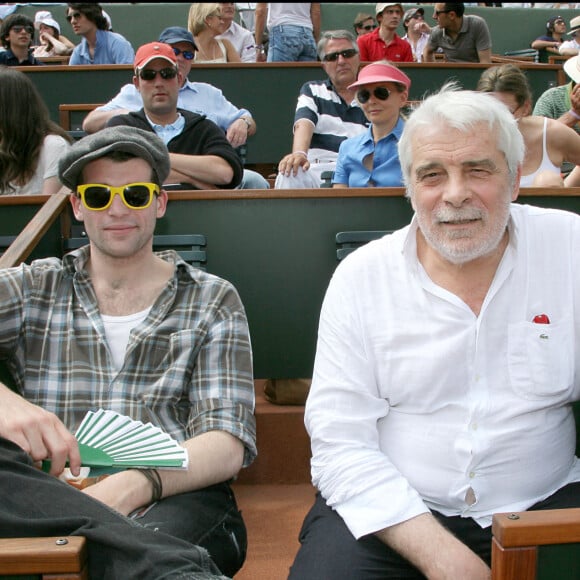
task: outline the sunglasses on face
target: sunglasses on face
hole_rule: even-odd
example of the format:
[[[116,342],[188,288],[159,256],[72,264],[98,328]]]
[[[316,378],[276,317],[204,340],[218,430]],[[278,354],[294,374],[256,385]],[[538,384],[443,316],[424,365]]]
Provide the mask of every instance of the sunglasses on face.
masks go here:
[[[139,77],[143,80],[147,81],[151,81],[155,79],[158,73],[164,80],[176,78],[177,74],[177,69],[168,67],[160,70],[147,69],[143,69],[139,71]]]
[[[100,184],[85,184],[77,186],[77,195],[79,195],[83,204],[87,209],[100,211],[110,207],[116,194],[120,196],[123,202],[128,208],[139,210],[148,208],[151,204],[153,199],[153,194],[158,195],[160,190],[157,184],[145,182],[138,182],[116,187]]]
[[[384,101],[388,99],[390,95],[389,89],[382,87],[376,87],[372,92],[375,98]],[[365,104],[370,99],[371,93],[368,89],[362,89],[357,92],[357,99],[361,104]]]
[[[359,23],[358,25],[357,23],[357,28],[363,29],[367,31],[370,31],[375,29],[377,27],[373,24],[363,25]]]
[[[435,18],[439,16],[440,14],[444,13],[448,13],[451,11],[449,10],[435,10],[433,14],[433,15]]]
[[[184,59],[188,60],[192,60],[194,57],[194,53],[193,51],[181,50],[179,48],[173,47],[173,51],[176,56],[180,54],[182,54]]]
[[[83,15],[79,12],[74,12],[72,13],[67,15],[66,18],[68,22],[70,22],[74,19],[78,19]]]
[[[355,49],[346,49],[346,50],[330,53],[325,55],[323,59],[326,62],[333,62],[337,61],[339,56],[341,56],[346,59],[354,57],[359,52]]]
[[[33,27],[26,25],[16,25],[11,28],[15,33],[20,33],[24,31],[25,32],[31,35],[35,32],[34,31]]]

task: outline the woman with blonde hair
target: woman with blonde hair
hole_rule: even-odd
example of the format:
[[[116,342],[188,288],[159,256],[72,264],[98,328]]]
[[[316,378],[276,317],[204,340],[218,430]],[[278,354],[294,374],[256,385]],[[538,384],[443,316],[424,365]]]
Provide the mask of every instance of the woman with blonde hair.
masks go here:
[[[524,72],[517,66],[510,62],[503,65],[489,68],[482,73],[477,86],[477,91],[490,92],[505,104],[516,119],[526,147],[526,154],[522,170],[520,187],[548,187],[577,186],[579,177],[578,167],[574,169],[566,179],[562,179],[561,168],[565,161],[580,166],[580,136],[572,129],[556,120],[530,114],[532,109],[532,96],[528,80]]]
[[[198,49],[195,53],[194,60],[198,63],[242,62],[240,56],[230,41],[226,39],[216,39],[216,37],[225,31],[225,23],[221,15],[221,11],[219,3],[193,3],[190,8],[188,18],[188,29],[193,35]]]
[[[62,186],[58,178],[58,162],[71,145],[69,135],[50,119],[48,110],[35,86],[26,74],[11,67],[0,66],[0,195],[53,194],[60,190]]]

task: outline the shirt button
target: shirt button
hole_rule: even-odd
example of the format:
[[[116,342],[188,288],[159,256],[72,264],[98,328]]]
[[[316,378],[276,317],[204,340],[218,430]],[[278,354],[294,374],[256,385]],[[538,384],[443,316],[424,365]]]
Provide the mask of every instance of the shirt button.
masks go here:
[[[469,478],[471,478],[471,479],[475,477],[475,472],[471,471],[469,473]]]
[[[476,431],[478,428],[478,424],[476,423],[472,423],[472,430]]]

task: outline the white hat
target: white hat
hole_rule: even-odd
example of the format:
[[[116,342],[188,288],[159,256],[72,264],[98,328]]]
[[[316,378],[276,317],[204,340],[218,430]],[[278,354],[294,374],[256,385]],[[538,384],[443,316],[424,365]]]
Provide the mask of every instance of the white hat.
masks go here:
[[[570,24],[570,29],[568,33],[569,35],[574,36],[576,32],[580,29],[580,16],[576,16],[575,18],[571,19]]]
[[[404,13],[403,9],[402,4],[398,3],[377,3],[375,7],[375,13],[377,16],[383,12],[387,7],[396,6],[398,7],[402,15]]]
[[[38,11],[35,15],[34,25],[38,30],[41,24],[47,25],[52,27],[56,29],[60,36],[60,26],[58,22],[53,18],[51,12],[47,11]]]
[[[569,77],[576,83],[580,83],[580,54],[575,56],[571,57],[564,62],[564,70]]]

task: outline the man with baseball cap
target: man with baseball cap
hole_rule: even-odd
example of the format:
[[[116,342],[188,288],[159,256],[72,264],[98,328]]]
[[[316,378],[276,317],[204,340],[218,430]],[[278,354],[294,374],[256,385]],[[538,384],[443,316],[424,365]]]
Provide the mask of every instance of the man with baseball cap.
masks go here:
[[[378,27],[370,33],[357,37],[360,54],[360,59],[362,62],[369,61],[388,60],[392,62],[413,62],[413,56],[410,44],[405,40],[401,39],[396,32],[403,15],[403,9],[401,3],[377,3],[375,9],[376,18],[378,23]]]
[[[173,189],[198,189],[235,188],[241,183],[243,169],[238,155],[217,125],[203,116],[177,107],[179,87],[183,84],[174,50],[170,45],[160,42],[152,42],[139,47],[134,62],[135,72],[133,82],[143,101],[143,107],[138,111],[112,117],[106,126],[128,125],[153,132],[162,138],[170,152],[171,170],[165,185],[171,184]]]
[[[75,218],[83,223],[90,243],[60,259],[51,258],[0,271],[0,351],[15,376],[17,393],[0,384],[0,492],[5,499],[0,516],[0,536],[83,535],[88,539],[90,578],[156,579],[232,577],[245,561],[246,530],[228,482],[256,455],[252,356],[246,316],[238,294],[230,283],[187,264],[173,250],[153,253],[152,242],[157,219],[165,214],[168,196],[162,185],[171,170],[167,147],[154,133],[131,127],[106,128],[75,143],[59,164],[59,179],[72,191],[70,199]],[[153,423],[178,440],[190,458],[187,470],[127,470],[114,473],[80,492],[56,479],[67,463],[75,476],[82,465],[74,433],[88,409],[111,409],[145,423]],[[51,459],[51,476],[33,467],[33,462]]]
[[[562,42],[559,48],[559,54],[566,56],[574,56],[578,54],[580,50],[580,16],[576,16],[570,20],[570,30],[567,34],[573,39]]]
[[[226,99],[222,91],[207,83],[193,82],[188,79],[192,67],[194,52],[197,48],[192,34],[186,28],[175,26],[163,29],[158,40],[171,46],[175,53],[182,82],[178,94],[178,107],[205,116],[221,128],[234,149],[247,144],[247,139],[256,132],[256,124],[250,112],[246,109],[237,107]],[[112,100],[90,112],[83,121],[83,129],[88,133],[93,133],[103,128],[109,119],[117,115],[139,110],[144,105],[141,96],[133,82],[123,86],[120,91]],[[269,185],[265,178],[255,171],[244,169],[240,189],[268,189]]]
[[[535,39],[530,45],[532,49],[538,50],[538,54],[539,62],[547,63],[550,55],[555,54],[560,54],[559,49],[563,41],[563,37],[566,32],[566,26],[564,17],[557,15],[549,18],[546,24],[546,30],[545,34]]]
[[[411,45],[414,61],[418,62],[422,62],[424,49],[428,41],[431,29],[424,19],[424,7],[415,7],[407,10],[404,15],[403,20],[403,26],[406,32],[403,38]]]

